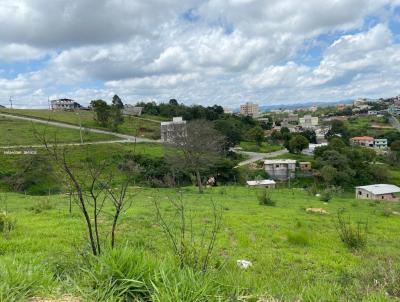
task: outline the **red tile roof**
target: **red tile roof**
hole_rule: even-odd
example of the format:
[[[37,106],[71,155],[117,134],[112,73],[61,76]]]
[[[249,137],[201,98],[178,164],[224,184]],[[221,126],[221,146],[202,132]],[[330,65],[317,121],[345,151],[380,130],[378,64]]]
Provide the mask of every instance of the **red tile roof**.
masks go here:
[[[369,136],[360,136],[356,137],[353,137],[352,140],[374,140],[374,138]]]

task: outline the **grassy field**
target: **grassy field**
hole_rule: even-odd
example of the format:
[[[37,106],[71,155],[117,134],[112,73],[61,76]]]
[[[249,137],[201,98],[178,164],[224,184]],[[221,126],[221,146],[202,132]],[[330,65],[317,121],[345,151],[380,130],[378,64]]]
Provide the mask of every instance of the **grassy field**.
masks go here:
[[[0,112],[16,114],[22,116],[34,117],[46,120],[57,121],[75,125],[79,125],[79,119],[81,119],[82,125],[83,127],[103,129],[104,130],[110,130],[99,126],[94,119],[94,112],[90,111],[80,110],[75,112],[56,110],[54,111],[42,109],[0,109]],[[125,117],[124,123],[120,126],[119,131],[120,133],[155,139],[160,138],[160,123],[145,119],[133,117]],[[149,115],[147,118],[152,119]]]
[[[25,301],[30,297],[59,297],[66,294],[88,301],[121,301],[114,297],[121,288],[132,291],[132,279],[146,282],[146,290],[153,301],[258,301],[262,297],[267,301],[395,301],[400,293],[399,273],[400,243],[398,236],[400,217],[391,213],[400,211],[399,203],[356,201],[352,196],[336,197],[329,203],[325,204],[300,189],[278,189],[271,193],[272,199],[277,203],[275,207],[259,206],[256,196],[258,191],[240,187],[224,187],[209,189],[203,195],[196,194],[196,188],[183,188],[183,198],[188,208],[196,213],[193,224],[196,233],[201,233],[202,226],[210,224],[210,199],[214,201],[223,211],[222,228],[217,240],[209,272],[202,274],[178,268],[174,263],[170,246],[158,225],[153,200],[159,201],[162,211],[170,222],[177,219],[168,198],[177,199],[178,193],[171,189],[133,189],[136,193],[132,207],[123,216],[118,231],[118,250],[111,254],[107,252],[96,261],[85,255],[85,229],[76,205],[69,214],[67,196],[34,197],[12,194],[2,195],[1,209],[7,208],[9,216],[16,220],[15,227],[8,235],[0,240],[0,301]],[[368,238],[366,248],[357,251],[349,250],[340,240],[335,225],[336,212],[344,208],[353,222],[368,220]],[[239,269],[236,264],[237,259],[250,260],[254,265],[246,270]],[[304,210],[310,207],[324,208],[329,215],[309,214]],[[101,222],[101,233],[109,225],[111,217],[106,216]],[[135,282],[138,294],[143,284]],[[3,297],[14,297],[14,300],[7,300]]]
[[[0,117],[0,146],[30,145],[39,143],[35,136],[35,131],[42,133],[45,131],[47,136],[51,138],[57,137],[57,140],[61,143],[76,143],[80,142],[80,130],[66,129],[58,127],[47,126],[43,124],[35,124],[30,122],[2,117]],[[83,130],[82,135],[84,142],[88,142],[112,140],[119,139],[112,135],[92,133]]]
[[[255,152],[268,153],[280,150],[284,149],[283,148],[283,147],[279,145],[274,145],[264,142],[260,145],[258,145],[254,142],[241,141],[240,146],[244,151]]]
[[[384,117],[366,116],[357,116],[359,117],[350,118],[347,122],[346,120],[346,125],[349,130],[353,136],[360,135],[364,135],[371,136],[375,137],[379,135],[382,135],[389,132],[396,131],[395,129],[391,128],[390,124],[386,123]],[[374,126],[380,126],[383,128],[373,127]]]

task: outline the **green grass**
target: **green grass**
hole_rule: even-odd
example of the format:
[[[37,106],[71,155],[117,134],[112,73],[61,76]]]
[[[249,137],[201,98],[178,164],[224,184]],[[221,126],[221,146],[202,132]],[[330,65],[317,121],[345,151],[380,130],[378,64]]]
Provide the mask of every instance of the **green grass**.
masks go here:
[[[80,130],[66,129],[59,127],[49,126],[42,124],[37,124],[26,121],[16,120],[18,119],[7,118],[0,116],[0,146],[8,146],[25,145],[40,144],[35,136],[35,131],[42,134],[45,130],[47,136],[50,138],[56,137],[60,143],[76,143],[80,142]],[[84,142],[88,142],[112,140],[119,139],[112,135],[92,133],[83,130],[82,134]]]
[[[356,136],[363,135],[377,137],[375,136],[383,135],[389,132],[397,131],[391,128],[372,128],[371,126],[374,124],[385,126],[390,126],[390,124],[385,122],[385,117],[365,116],[358,116],[349,119],[345,123],[350,132],[352,136]]]
[[[262,143],[261,146],[256,144],[255,142],[251,142],[243,141],[240,143],[240,147],[245,151],[254,152],[268,153],[280,150],[284,149],[283,148],[282,146],[278,145],[269,144],[265,142]]]
[[[57,121],[75,125],[79,125],[79,120],[80,118],[83,127],[103,129],[104,130],[111,130],[106,128],[99,126],[94,119],[94,111],[89,111],[81,110],[74,112],[58,110],[50,111],[52,110],[38,109],[0,109],[0,112],[13,114],[30,117],[34,117],[46,120]],[[160,138],[160,125],[158,122],[150,121],[145,119],[133,117],[125,117],[124,122],[119,129],[120,133],[155,139]],[[150,116],[147,116],[148,119],[154,119]]]
[[[173,264],[169,245],[157,223],[152,199],[158,200],[164,213],[171,219],[175,217],[167,197],[177,198],[176,190],[169,189],[142,189],[135,195],[133,205],[123,216],[118,231],[118,245],[124,249],[113,255],[106,255],[90,265],[91,273],[83,269],[88,267],[87,259],[80,256],[86,234],[78,209],[74,205],[72,214],[68,214],[68,200],[66,196],[36,197],[13,194],[8,194],[7,203],[8,213],[18,221],[7,239],[0,239],[0,276],[2,280],[0,287],[0,296],[27,292],[25,296],[55,296],[69,294],[89,300],[104,301],[105,290],[111,287],[109,281],[124,278],[150,284],[150,278],[159,291],[151,291],[154,296],[163,297],[158,301],[237,301],[239,296],[253,296],[249,301],[257,301],[257,297],[275,298],[284,301],[394,301],[399,292],[398,264],[400,259],[398,233],[400,225],[400,217],[393,215],[382,215],[382,211],[400,211],[400,205],[396,203],[376,202],[355,200],[350,197],[335,197],[329,204],[325,204],[300,189],[286,189],[272,190],[271,196],[277,203],[275,207],[259,206],[255,190],[240,187],[210,188],[203,195],[196,194],[196,188],[183,188],[183,195],[188,208],[195,212],[193,226],[199,233],[201,228],[210,218],[210,199],[214,200],[223,210],[222,232],[218,238],[212,264],[215,268],[204,276],[176,268]],[[369,229],[367,248],[356,252],[351,251],[342,244],[335,229],[335,213],[345,207],[353,221],[369,219]],[[30,209],[44,198],[54,206],[50,209],[36,213]],[[304,209],[309,207],[321,207],[328,211],[329,215],[308,214]],[[252,260],[253,266],[247,270],[236,268],[237,259]],[[113,284],[114,291],[127,287],[129,283]],[[191,300],[195,292],[203,295],[203,299]],[[102,228],[109,224],[111,217],[106,217],[102,222]],[[143,290],[140,283],[131,283],[139,291]],[[219,293],[222,298],[218,299],[212,295]],[[5,208],[4,201],[0,208]]]

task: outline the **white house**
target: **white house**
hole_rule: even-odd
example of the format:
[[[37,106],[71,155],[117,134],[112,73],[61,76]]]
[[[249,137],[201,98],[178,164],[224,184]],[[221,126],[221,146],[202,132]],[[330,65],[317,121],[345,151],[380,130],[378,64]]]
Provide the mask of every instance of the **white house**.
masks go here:
[[[52,100],[51,103],[51,109],[54,110],[69,110],[81,108],[82,106],[78,103],[73,100],[69,99],[58,99],[56,100]]]
[[[299,119],[299,125],[304,128],[313,128],[319,125],[319,121],[318,117],[313,117],[310,115],[305,115],[304,117],[300,118]]]
[[[381,200],[385,200],[398,201],[399,199],[400,198],[396,197],[395,193],[400,193],[400,187],[390,184],[373,184],[375,185],[360,186],[356,187],[356,199],[364,199]]]
[[[185,135],[186,131],[186,121],[183,120],[182,117],[174,117],[172,121],[166,122],[161,122],[161,140],[164,142],[171,142],[173,138],[177,136],[181,136]]]

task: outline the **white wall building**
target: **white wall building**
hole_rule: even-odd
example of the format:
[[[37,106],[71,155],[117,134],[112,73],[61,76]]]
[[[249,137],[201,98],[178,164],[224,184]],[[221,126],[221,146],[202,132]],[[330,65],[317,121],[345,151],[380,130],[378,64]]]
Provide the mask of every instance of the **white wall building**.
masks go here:
[[[284,180],[291,179],[295,178],[296,164],[296,160],[284,159],[282,160],[265,160],[264,163],[265,170],[268,174],[270,178]]]
[[[177,136],[182,136],[186,135],[186,121],[183,120],[182,117],[174,117],[172,121],[166,122],[161,122],[161,140],[164,142],[172,142],[173,138]]]
[[[313,128],[319,125],[319,121],[318,117],[313,117],[310,115],[305,115],[304,117],[300,118],[299,119],[299,125],[304,128]]]

